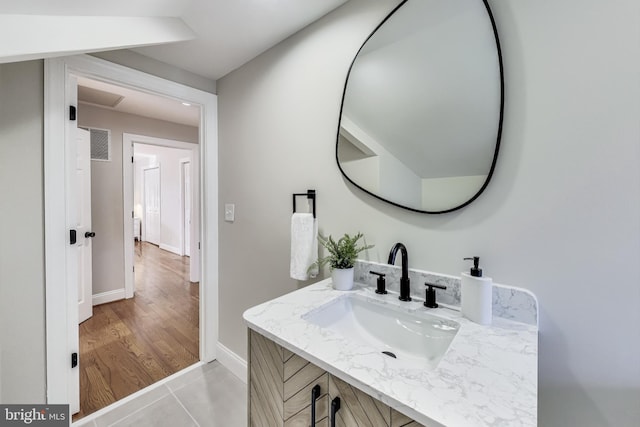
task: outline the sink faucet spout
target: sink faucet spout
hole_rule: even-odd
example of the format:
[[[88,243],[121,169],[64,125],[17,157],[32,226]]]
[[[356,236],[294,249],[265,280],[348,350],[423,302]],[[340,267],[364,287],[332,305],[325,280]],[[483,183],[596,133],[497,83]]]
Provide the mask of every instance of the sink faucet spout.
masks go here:
[[[410,280],[408,274],[408,256],[406,247],[401,243],[396,243],[392,248],[389,254],[388,264],[394,265],[397,252],[400,251],[401,255],[402,269],[402,276],[400,282],[400,294],[399,299],[402,301],[411,301],[410,292]]]

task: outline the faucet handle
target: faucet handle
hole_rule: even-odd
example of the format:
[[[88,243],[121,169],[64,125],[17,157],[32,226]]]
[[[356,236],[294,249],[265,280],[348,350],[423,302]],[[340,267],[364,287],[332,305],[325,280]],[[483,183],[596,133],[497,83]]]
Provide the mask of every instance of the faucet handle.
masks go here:
[[[387,294],[387,292],[385,288],[385,275],[386,274],[373,271],[371,271],[368,273],[373,274],[378,276],[377,281],[377,288],[375,292],[378,294]]]
[[[442,289],[446,289],[446,286],[425,282],[425,286],[427,286],[426,294],[425,299],[424,306],[431,308],[437,308],[438,306],[436,299],[436,291],[434,288]]]

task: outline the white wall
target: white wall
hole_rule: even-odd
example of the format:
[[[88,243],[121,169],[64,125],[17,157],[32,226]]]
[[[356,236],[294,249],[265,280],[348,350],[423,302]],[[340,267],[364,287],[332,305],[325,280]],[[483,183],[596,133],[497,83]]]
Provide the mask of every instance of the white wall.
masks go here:
[[[216,81],[201,76],[178,68],[127,49],[113,50],[93,53],[90,55],[115,63],[153,75],[211,93],[216,93]]]
[[[43,61],[0,64],[0,344],[0,403],[45,403],[45,337],[43,191],[43,147],[42,143],[43,123]]]
[[[454,275],[466,268],[463,256],[481,255],[484,270],[498,282],[528,288],[538,296],[541,310],[539,372],[539,426],[637,426],[640,415],[640,267],[640,161],[639,4],[636,0],[596,1],[592,0],[492,2],[503,42],[506,84],[506,108],[503,144],[493,180],[483,195],[467,208],[454,213],[436,216],[416,214],[383,204],[346,184],[335,165],[335,142],[340,101],[347,69],[360,44],[395,2],[354,0],[218,81],[220,109],[220,204],[236,203],[236,222],[220,222],[220,342],[242,356],[246,356],[246,329],[241,317],[244,309],[297,288],[301,284],[288,278],[291,193],[314,187],[318,192],[318,216],[321,232],[339,234],[361,230],[376,247],[369,258],[383,263],[393,242],[404,241],[410,253],[410,266]]]
[[[97,235],[93,240],[93,293],[96,294],[124,288],[124,265],[122,171],[122,133],[129,133],[198,143],[198,128],[143,117],[135,115],[120,113],[87,105],[80,104],[78,110],[78,120],[79,126],[111,129],[111,138],[112,160],[108,162],[92,161],[92,226]]]
[[[421,187],[423,205],[423,209],[431,211],[436,211],[449,209],[453,206],[459,205],[471,199],[479,190],[486,181],[487,175],[478,175],[474,176],[458,176],[442,178],[428,178],[421,181],[422,189]]]
[[[182,195],[181,184],[181,159],[191,159],[191,150],[186,150],[134,143],[134,156],[137,160],[140,154],[153,161],[145,165],[137,162],[136,167],[134,193],[134,206],[143,203],[143,192],[142,169],[147,166],[160,166],[161,216],[160,247],[167,250],[180,254],[182,245],[181,200]],[[145,227],[144,221],[141,226]]]

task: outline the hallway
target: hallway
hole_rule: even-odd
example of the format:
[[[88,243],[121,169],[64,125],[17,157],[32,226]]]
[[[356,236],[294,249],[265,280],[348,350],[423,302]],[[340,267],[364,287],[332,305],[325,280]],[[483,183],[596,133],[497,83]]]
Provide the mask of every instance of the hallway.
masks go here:
[[[189,282],[189,258],[176,255],[145,242],[137,242],[135,250],[136,293],[134,298],[96,306],[92,317],[80,325],[80,412],[74,417],[74,421],[79,419],[177,372],[199,361],[199,284]]]

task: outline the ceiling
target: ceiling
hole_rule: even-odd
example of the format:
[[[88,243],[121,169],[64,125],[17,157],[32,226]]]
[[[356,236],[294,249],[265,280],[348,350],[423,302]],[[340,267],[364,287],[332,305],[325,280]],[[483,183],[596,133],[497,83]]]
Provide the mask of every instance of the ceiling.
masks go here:
[[[193,40],[154,46],[140,47],[132,49],[141,54],[211,79],[216,80],[232,71],[347,1],[341,0],[133,0],[88,1],[84,0],[1,0],[0,5],[0,15],[46,15],[60,17],[64,16],[141,17],[164,17],[179,18],[197,34]]]
[[[196,34],[195,39],[153,46],[137,47],[130,49],[138,53],[213,80],[217,80],[349,0],[111,0],[107,1],[85,0],[0,0],[0,18],[32,24],[33,28],[41,28],[35,20],[40,16],[47,16],[55,20],[59,28],[67,27],[71,21],[64,19],[83,17],[120,18],[174,18],[189,27]],[[87,79],[79,79],[79,102],[116,111],[194,126],[199,126],[200,115],[198,106],[185,106],[179,101],[139,92],[122,87]],[[106,28],[98,27],[88,30],[109,39],[113,26],[119,26],[122,33],[126,29],[121,26],[133,21],[113,19],[106,24]],[[41,50],[40,58],[71,53]],[[91,52],[105,49],[106,44],[95,49],[83,48],[75,52]],[[95,34],[69,34],[75,39]],[[164,31],[160,21],[155,21],[157,31]],[[172,34],[167,34],[166,40],[178,39]],[[28,59],[36,58],[38,54],[32,54]],[[107,105],[111,101],[116,105]]]
[[[180,101],[165,97],[150,94],[86,78],[78,77],[78,100],[81,105],[91,105],[123,113],[133,114],[145,117],[198,127],[200,122],[200,107],[192,105],[185,105]]]
[[[134,49],[138,53],[175,65],[192,72],[213,79],[217,79],[230,72],[347,1],[347,0],[193,0],[180,15],[185,23],[199,35],[195,40],[157,46],[145,47]]]

